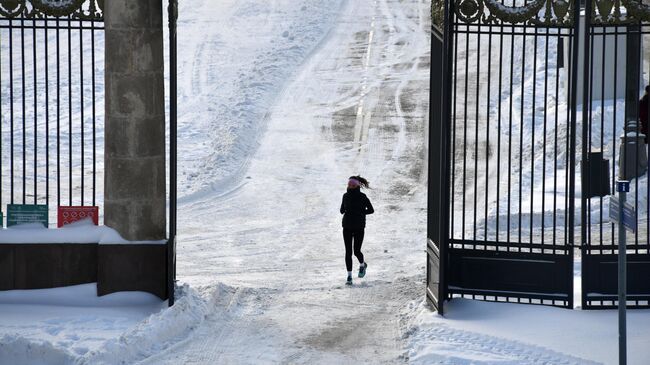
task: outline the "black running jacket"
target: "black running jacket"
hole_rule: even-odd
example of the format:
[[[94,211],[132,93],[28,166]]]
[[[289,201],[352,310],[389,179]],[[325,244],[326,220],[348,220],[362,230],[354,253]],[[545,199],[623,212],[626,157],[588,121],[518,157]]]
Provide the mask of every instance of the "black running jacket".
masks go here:
[[[365,228],[366,220],[366,215],[374,213],[374,209],[370,201],[365,194],[360,191],[360,187],[354,189],[350,189],[343,195],[340,213],[344,215],[342,221],[343,228],[351,230],[360,230]]]

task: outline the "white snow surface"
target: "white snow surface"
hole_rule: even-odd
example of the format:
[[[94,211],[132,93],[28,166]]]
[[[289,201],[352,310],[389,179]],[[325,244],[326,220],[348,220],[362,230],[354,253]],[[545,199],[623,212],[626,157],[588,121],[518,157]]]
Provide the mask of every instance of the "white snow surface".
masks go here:
[[[116,339],[142,320],[166,307],[168,303],[150,294],[141,292],[115,293],[97,298],[96,284],[85,284],[65,288],[34,290],[19,290],[0,292],[0,364],[70,364],[86,359],[96,350],[110,345],[109,339]]]
[[[209,0],[194,0],[179,2],[178,45],[178,91],[179,175],[178,180],[180,203],[208,198],[233,188],[245,174],[263,133],[268,112],[288,79],[317,46],[340,11],[341,0],[276,0],[272,1],[240,0],[213,1]]]
[[[432,313],[425,305],[414,302],[410,307],[417,311],[406,334],[410,339],[409,346],[410,362],[414,364],[593,364],[597,363],[618,364],[618,340],[617,311],[610,310],[598,311],[570,310],[548,307],[507,303],[494,303],[457,299],[448,303],[444,318]],[[650,312],[646,310],[628,311],[628,364],[646,364],[650,356],[650,351],[647,346],[650,321]]]
[[[166,244],[165,240],[147,241],[130,241],[126,240],[115,230],[107,226],[95,226],[90,219],[86,219],[66,225],[60,228],[52,229],[48,229],[39,223],[30,223],[17,225],[6,229],[0,229],[0,243],[10,244],[71,243],[69,244],[84,243],[113,244]]]
[[[616,363],[616,311],[589,312],[536,306],[452,300],[443,319],[423,304],[426,254],[426,146],[429,100],[430,4],[429,0],[195,0],[180,3],[179,36],[179,149],[180,189],[177,298],[174,307],[140,293],[123,293],[92,299],[93,285],[36,292],[9,292],[0,294],[0,364],[381,364],[385,363],[448,364],[565,364]],[[366,191],[377,212],[369,217],[363,250],[369,265],[367,277],[346,288],[339,208],[347,177],[358,173],[370,179],[372,189]],[[642,364],[650,355],[650,310],[629,312],[629,364]]]

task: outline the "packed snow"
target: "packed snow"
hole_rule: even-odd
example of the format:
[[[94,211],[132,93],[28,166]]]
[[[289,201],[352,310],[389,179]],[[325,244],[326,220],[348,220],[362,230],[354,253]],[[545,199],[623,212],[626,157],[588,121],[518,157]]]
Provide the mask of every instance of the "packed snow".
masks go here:
[[[86,284],[64,288],[33,290],[19,290],[0,292],[0,364],[71,364],[80,359],[87,358],[95,351],[103,349],[110,344],[109,340],[117,342],[121,336],[145,319],[165,308],[167,304],[151,294],[135,292],[111,294],[98,298],[96,284]]]
[[[56,229],[50,229],[46,228],[40,223],[27,223],[14,226],[4,229],[0,229],[0,243],[15,244],[66,243],[74,244],[79,243],[120,244],[165,244],[166,240],[146,241],[130,241],[126,240],[115,230],[107,226],[95,226],[91,219],[87,219],[75,222]]]
[[[411,339],[409,346],[410,361],[414,364],[612,364],[618,364],[618,353],[617,312],[612,310],[604,311],[584,311],[506,303],[491,303],[472,301],[464,298],[450,301],[444,318],[432,314],[428,308],[414,302],[413,307],[418,313],[412,321],[412,327],[406,332]],[[650,355],[648,348],[648,327],[650,323],[650,316],[647,310],[628,311],[628,364],[646,364]]]
[[[146,293],[117,293],[97,298],[95,284],[60,289],[0,292],[0,364],[222,364],[405,363],[424,364],[616,364],[616,312],[575,310],[455,299],[448,303],[445,317],[440,317],[424,303],[426,248],[426,149],[429,100],[430,4],[429,0],[223,0],[192,0],[179,3],[179,190],[178,285],[174,307]],[[372,188],[366,191],[377,212],[369,217],[363,249],[369,266],[367,276],[346,287],[339,207],[348,175],[367,176]],[[650,356],[650,310],[629,311],[629,364],[643,364]],[[99,229],[82,225],[60,229]]]

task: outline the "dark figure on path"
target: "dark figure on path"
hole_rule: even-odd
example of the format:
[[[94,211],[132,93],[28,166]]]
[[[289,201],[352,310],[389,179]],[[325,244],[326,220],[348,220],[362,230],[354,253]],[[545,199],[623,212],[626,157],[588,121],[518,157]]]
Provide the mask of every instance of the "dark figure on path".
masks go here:
[[[641,127],[640,132],[645,135],[645,143],[648,144],[648,127],[649,107],[650,107],[649,103],[650,85],[645,87],[645,94],[641,99],[639,103],[639,116]]]
[[[348,181],[347,192],[343,195],[340,213],[344,214],[342,222],[345,247],[346,251],[345,255],[345,259],[347,270],[347,285],[352,285],[352,252],[359,259],[360,266],[358,275],[361,279],[365,276],[367,264],[361,251],[361,247],[363,242],[366,219],[366,215],[374,213],[374,210],[370,201],[366,195],[360,191],[361,187],[365,188],[369,188],[369,184],[367,180],[360,176],[351,176]]]

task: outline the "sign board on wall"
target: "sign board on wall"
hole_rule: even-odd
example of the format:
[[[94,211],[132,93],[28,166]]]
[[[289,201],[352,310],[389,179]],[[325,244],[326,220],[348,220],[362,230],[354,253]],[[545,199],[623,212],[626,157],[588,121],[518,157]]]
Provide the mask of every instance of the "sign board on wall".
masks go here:
[[[59,206],[57,212],[57,227],[61,227],[68,224],[82,220],[90,218],[95,225],[98,225],[98,206]]]
[[[20,224],[33,223],[42,223],[47,229],[48,225],[48,205],[31,205],[9,204],[7,207],[7,227],[9,227]]]

